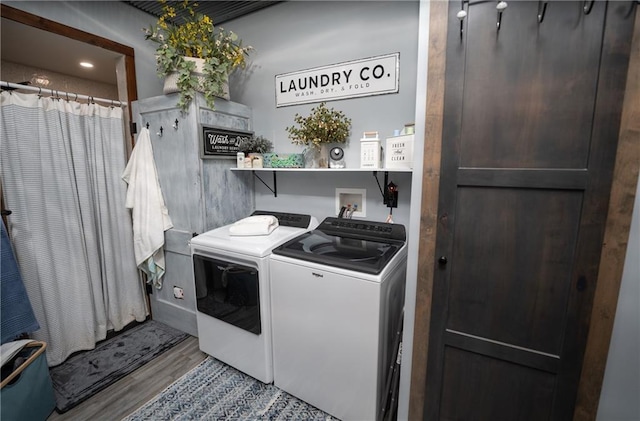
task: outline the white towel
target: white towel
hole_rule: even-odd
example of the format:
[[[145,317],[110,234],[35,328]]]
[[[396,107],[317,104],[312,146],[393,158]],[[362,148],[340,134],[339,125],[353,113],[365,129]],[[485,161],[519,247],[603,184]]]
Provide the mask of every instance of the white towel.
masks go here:
[[[162,286],[162,277],[165,271],[164,247],[164,231],[173,227],[168,211],[165,205],[157,175],[150,136],[148,128],[142,128],[128,163],[121,178],[128,184],[125,207],[132,209],[135,259],[139,269],[146,273],[149,281],[159,290]]]
[[[230,226],[229,231],[230,235],[242,236],[268,235],[279,226],[277,218],[272,215],[255,215],[239,220]]]

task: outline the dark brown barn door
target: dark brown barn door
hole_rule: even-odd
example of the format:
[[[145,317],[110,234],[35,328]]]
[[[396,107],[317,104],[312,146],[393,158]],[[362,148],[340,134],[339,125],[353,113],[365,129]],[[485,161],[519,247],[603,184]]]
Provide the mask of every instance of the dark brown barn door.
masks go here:
[[[632,2],[594,2],[588,14],[583,7],[591,2],[550,1],[542,22],[538,23],[538,1],[509,1],[498,32],[496,2],[471,1],[461,39],[457,17],[461,2],[450,1],[440,193],[433,300],[428,360],[425,420],[568,420],[572,418],[594,292],[616,148],[633,22]]]

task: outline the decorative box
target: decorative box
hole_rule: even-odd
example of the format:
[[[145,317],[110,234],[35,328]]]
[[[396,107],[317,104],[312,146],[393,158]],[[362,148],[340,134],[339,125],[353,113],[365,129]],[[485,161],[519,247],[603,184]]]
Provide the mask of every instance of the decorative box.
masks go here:
[[[263,153],[263,168],[304,168],[304,154],[287,154],[267,153]]]
[[[386,139],[385,158],[385,168],[413,168],[413,156],[414,134],[409,134],[407,135],[403,135],[391,137]]]
[[[360,145],[361,145],[361,168],[366,168],[377,169],[381,167],[381,146],[377,131],[370,132],[364,132]]]

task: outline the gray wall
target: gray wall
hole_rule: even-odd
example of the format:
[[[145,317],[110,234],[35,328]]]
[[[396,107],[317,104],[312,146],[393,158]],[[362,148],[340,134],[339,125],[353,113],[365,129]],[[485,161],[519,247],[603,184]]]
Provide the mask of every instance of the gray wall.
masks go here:
[[[615,320],[597,416],[598,421],[635,421],[640,420],[640,179],[637,188],[630,234]]]
[[[417,66],[417,43],[419,2],[415,1],[293,1],[279,4],[228,23],[223,27],[239,34],[244,43],[254,47],[247,70],[231,77],[231,100],[248,105],[253,109],[255,132],[273,140],[276,153],[302,152],[303,147],[292,144],[284,128],[293,125],[294,114],[307,115],[317,103],[276,108],[275,99],[275,75],[390,53],[400,52],[400,93],[333,101],[327,105],[342,111],[353,120],[349,143],[344,147],[346,166],[350,168],[360,168],[360,140],[364,131],[378,131],[381,139],[392,135],[394,130],[414,121]],[[272,193],[260,183],[256,183],[256,208],[263,209],[309,213],[322,220],[327,216],[335,216],[335,187],[367,189],[367,219],[384,221],[388,214],[372,172],[330,174],[326,172],[278,174],[278,197],[274,198]],[[394,221],[408,225],[411,183],[411,174],[393,174],[391,178],[399,187],[399,207],[393,211]],[[271,185],[271,175],[266,173],[267,180]],[[379,172],[380,184],[385,175]]]

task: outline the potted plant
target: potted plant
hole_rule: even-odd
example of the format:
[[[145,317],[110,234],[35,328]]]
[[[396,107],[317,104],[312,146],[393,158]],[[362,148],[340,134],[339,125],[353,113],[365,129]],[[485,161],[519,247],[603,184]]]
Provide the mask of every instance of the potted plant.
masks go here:
[[[159,44],[156,49],[157,75],[165,78],[165,93],[180,92],[178,106],[183,112],[187,110],[197,91],[203,92],[208,106],[214,109],[215,97],[228,98],[228,76],[234,69],[246,67],[246,58],[253,47],[244,46],[236,34],[219,27],[215,27],[211,18],[196,11],[197,3],[185,0],[179,3],[178,9],[184,17],[177,19],[178,11],[165,0],[160,0],[163,4],[163,12],[156,24],[144,29],[146,39]],[[169,80],[175,82],[175,88],[166,87]]]
[[[260,135],[258,136],[249,138],[240,142],[238,146],[240,152],[242,152],[251,159],[251,166],[254,168],[262,168],[264,159],[263,154],[271,152],[273,148],[273,143],[268,139]]]
[[[328,167],[328,145],[331,143],[346,143],[348,139],[351,126],[351,119],[347,118],[343,112],[327,108],[326,103],[322,102],[316,108],[312,108],[309,116],[304,117],[296,113],[294,120],[298,127],[293,126],[285,127],[293,144],[308,146],[305,150],[305,155],[310,155],[313,165],[322,168]]]

